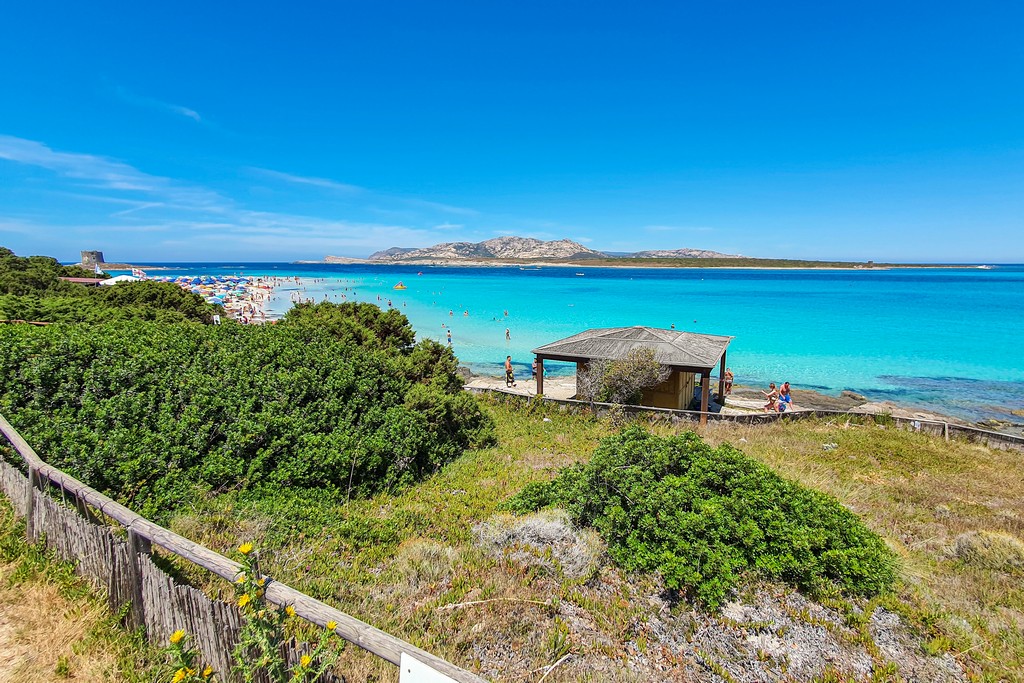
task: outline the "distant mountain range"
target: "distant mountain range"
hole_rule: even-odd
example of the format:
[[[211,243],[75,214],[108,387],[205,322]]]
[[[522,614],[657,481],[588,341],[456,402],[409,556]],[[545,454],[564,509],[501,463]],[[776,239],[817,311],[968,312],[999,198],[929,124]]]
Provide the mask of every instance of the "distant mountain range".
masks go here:
[[[496,238],[477,243],[463,242],[444,243],[425,248],[410,248],[394,247],[371,254],[368,260],[378,262],[395,262],[429,260],[517,259],[540,259],[571,260],[617,258],[741,258],[740,256],[699,249],[658,250],[629,253],[608,253],[594,250],[567,239],[544,241],[536,239],[510,236]],[[336,262],[341,258],[328,256],[325,261]]]

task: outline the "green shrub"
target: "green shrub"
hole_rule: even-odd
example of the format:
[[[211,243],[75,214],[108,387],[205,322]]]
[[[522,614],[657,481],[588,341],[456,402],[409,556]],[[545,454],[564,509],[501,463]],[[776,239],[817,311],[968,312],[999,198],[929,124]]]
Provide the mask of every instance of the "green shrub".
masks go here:
[[[139,319],[166,322],[183,322],[188,321],[210,323],[214,314],[224,310],[207,303],[198,295],[185,291],[175,284],[146,281],[107,287],[89,287],[65,281],[60,277],[95,277],[94,273],[76,266],[63,266],[53,258],[41,256],[17,257],[8,249],[0,247],[0,319],[48,322],[70,322],[101,323],[119,320]]]
[[[565,508],[577,523],[594,526],[606,540],[613,559],[627,570],[660,572],[669,588],[680,589],[710,609],[718,608],[745,570],[811,590],[835,586],[849,593],[871,595],[888,589],[896,579],[895,559],[880,537],[831,497],[786,480],[727,444],[713,449],[692,432],[666,439],[651,435],[637,426],[602,441],[589,463],[567,468],[552,482],[527,486],[505,506],[521,513],[553,505]]]
[[[178,325],[133,321],[98,325],[0,326],[0,409],[46,460],[144,513],[161,517],[202,490],[245,489],[256,485],[331,490],[358,496],[398,488],[432,473],[470,447],[493,441],[493,427],[472,396],[453,388],[462,385],[444,374],[450,363],[427,367],[432,351],[359,344],[308,325]]]

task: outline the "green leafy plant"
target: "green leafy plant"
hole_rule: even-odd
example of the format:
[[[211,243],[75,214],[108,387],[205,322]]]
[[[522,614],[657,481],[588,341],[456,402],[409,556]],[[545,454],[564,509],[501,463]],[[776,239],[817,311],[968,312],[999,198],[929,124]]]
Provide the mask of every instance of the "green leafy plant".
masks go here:
[[[887,590],[896,579],[896,562],[882,540],[833,498],[784,479],[765,466],[726,444],[713,449],[692,432],[662,439],[634,426],[602,441],[589,463],[567,468],[552,482],[528,485],[505,506],[522,513],[553,504],[565,508],[577,523],[594,526],[606,540],[611,555],[624,569],[659,572],[670,588],[680,589],[709,608],[718,608],[745,570],[812,590],[836,588],[855,594],[872,595]]]
[[[365,322],[374,314],[353,306],[339,310],[367,328],[367,347],[305,322],[260,326],[220,325],[175,325],[133,320],[99,325],[3,326],[0,330],[0,409],[48,461],[147,515],[160,519],[201,491],[243,489],[258,485],[302,489],[322,489],[356,497],[401,488],[434,472],[469,448],[494,442],[493,426],[474,397],[461,391],[450,351],[425,342],[411,346],[382,344],[378,335],[412,336],[392,329],[397,312],[384,313],[371,306],[386,322]]]
[[[204,666],[199,660],[199,653],[190,643],[191,638],[182,630],[177,630],[170,636],[167,652],[171,660],[174,672],[171,678],[171,683],[213,683],[216,679],[213,668],[208,665]]]
[[[294,609],[288,606],[283,609],[275,608],[265,600],[266,578],[260,573],[258,556],[251,543],[244,543],[239,548],[243,569],[235,583],[236,599],[244,620],[239,642],[231,655],[236,663],[234,669],[248,683],[266,679],[273,683],[312,681],[331,668],[338,656],[328,649],[329,638],[338,625],[329,621],[317,644],[311,652],[301,655],[297,663],[289,667],[283,655],[282,646],[285,640],[284,622],[295,615]]]

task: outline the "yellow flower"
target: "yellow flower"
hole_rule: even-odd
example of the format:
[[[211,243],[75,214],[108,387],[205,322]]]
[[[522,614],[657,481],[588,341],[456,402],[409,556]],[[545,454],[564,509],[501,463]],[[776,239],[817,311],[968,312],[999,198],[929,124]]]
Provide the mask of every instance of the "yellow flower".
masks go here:
[[[238,551],[244,555],[248,555],[253,549],[253,545],[251,542],[247,542],[238,547]]]
[[[236,584],[243,584],[246,580],[247,578],[245,573],[241,573],[237,579],[235,581]]]
[[[179,683],[184,680],[187,674],[187,669],[183,668],[179,668],[175,673],[172,679],[172,683]]]
[[[337,626],[337,622],[332,620],[327,622],[326,627],[328,630],[332,631],[336,630]]]
[[[308,667],[311,662],[311,657],[308,655],[302,655],[300,658],[300,665],[303,667]]]
[[[238,607],[245,607],[249,603],[251,599],[248,594],[244,594],[238,598]]]
[[[184,638],[186,634],[184,630],[177,630],[170,636],[169,640],[171,644],[176,644],[180,642]]]
[[[203,671],[202,674],[203,678],[209,678],[213,673],[213,667],[208,665]]]
[[[265,579],[263,578],[261,578],[257,580],[256,583],[258,586],[263,587],[265,584]]]
[[[285,613],[290,617],[294,617],[295,615],[295,610],[293,606],[292,605],[288,605],[285,609]]]

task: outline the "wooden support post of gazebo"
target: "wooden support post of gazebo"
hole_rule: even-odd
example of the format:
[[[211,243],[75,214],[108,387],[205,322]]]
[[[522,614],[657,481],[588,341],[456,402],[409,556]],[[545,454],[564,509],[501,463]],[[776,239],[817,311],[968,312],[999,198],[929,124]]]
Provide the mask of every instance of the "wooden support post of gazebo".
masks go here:
[[[719,367],[719,391],[718,389],[719,403],[723,408],[726,404],[725,380],[726,360],[726,353],[723,351]]]
[[[701,402],[700,425],[707,425],[709,403],[710,383],[710,369],[701,373]]]
[[[537,375],[536,376],[536,395],[540,396],[543,395],[544,362],[542,357],[536,356]]]

